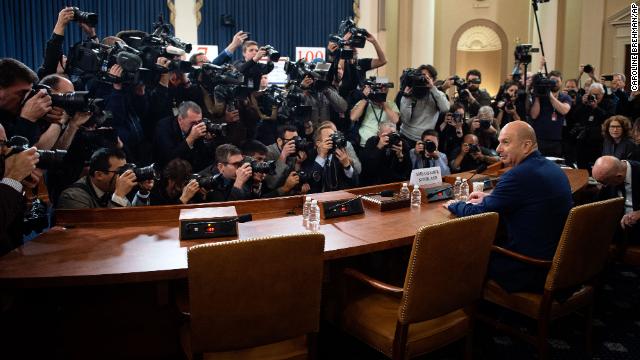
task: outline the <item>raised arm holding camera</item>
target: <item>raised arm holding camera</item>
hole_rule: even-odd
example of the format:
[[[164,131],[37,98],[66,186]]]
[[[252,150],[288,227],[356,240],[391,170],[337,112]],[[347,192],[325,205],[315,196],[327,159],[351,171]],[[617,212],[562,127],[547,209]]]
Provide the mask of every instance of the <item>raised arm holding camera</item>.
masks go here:
[[[373,136],[377,136],[379,124],[384,121],[389,121],[396,124],[400,121],[400,112],[395,102],[387,100],[388,87],[383,84],[373,84],[369,83],[364,86],[363,91],[365,98],[357,102],[351,110],[350,116],[351,120],[354,124],[353,128],[355,144],[359,145],[363,149],[368,139]]]
[[[562,86],[562,74],[558,71],[550,71],[548,80],[540,74],[533,75],[533,90],[534,100],[530,110],[531,124],[536,133],[539,151],[546,156],[563,157],[562,146],[562,131],[565,120],[565,115],[570,111],[572,101],[570,97],[560,91]]]

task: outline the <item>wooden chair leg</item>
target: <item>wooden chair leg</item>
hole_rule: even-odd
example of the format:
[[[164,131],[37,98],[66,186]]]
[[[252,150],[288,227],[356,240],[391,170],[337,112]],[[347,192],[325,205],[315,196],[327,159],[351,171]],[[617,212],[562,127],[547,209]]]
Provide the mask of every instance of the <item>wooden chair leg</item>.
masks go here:
[[[538,321],[538,327],[537,344],[539,355],[539,360],[545,360],[549,359],[549,348],[547,340],[549,332],[549,321],[545,317],[541,317]]]
[[[392,360],[404,360],[406,355],[406,345],[408,333],[408,325],[404,325],[399,322],[397,322],[394,341],[393,346]]]
[[[585,349],[586,354],[586,358],[591,358],[593,349],[592,348],[592,330],[593,326],[592,325],[594,305],[592,302],[586,309],[585,320],[586,324],[585,333],[586,348]]]

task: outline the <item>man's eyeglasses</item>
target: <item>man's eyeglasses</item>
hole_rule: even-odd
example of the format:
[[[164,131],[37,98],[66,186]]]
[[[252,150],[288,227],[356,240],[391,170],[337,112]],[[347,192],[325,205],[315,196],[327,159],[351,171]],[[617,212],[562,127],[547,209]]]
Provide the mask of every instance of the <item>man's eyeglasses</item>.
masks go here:
[[[230,165],[236,168],[238,168],[243,165],[244,162],[243,161],[240,161],[232,163],[228,162],[223,162],[223,164],[228,165]]]

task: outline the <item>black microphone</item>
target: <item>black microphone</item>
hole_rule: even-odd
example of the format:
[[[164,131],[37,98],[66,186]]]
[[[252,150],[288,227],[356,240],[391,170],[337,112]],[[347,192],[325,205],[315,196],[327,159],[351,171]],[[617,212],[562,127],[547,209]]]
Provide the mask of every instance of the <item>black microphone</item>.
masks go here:
[[[473,175],[463,181],[468,181],[478,174],[479,174],[486,170],[488,166],[487,163],[481,163],[483,164],[479,165],[477,169],[475,170]]]
[[[357,196],[340,203],[333,205],[324,211],[329,212],[335,209],[345,205],[356,200],[366,196],[372,196],[379,195],[383,197],[393,197],[395,191],[391,190],[383,190],[383,191],[371,193],[363,194]]]

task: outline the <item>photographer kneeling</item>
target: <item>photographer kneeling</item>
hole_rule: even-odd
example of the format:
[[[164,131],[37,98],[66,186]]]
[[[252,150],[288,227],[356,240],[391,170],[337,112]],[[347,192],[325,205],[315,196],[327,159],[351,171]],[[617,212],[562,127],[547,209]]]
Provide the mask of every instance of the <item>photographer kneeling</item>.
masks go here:
[[[215,202],[241,200],[249,199],[249,194],[245,189],[245,185],[253,176],[251,164],[244,161],[244,157],[239,149],[235,146],[231,144],[222,144],[215,151],[217,163],[208,167],[197,174],[199,186],[204,194],[204,202]]]
[[[463,138],[463,142],[460,148],[452,153],[453,160],[451,162],[450,170],[454,173],[476,170],[481,164],[492,164],[501,160],[495,151],[481,146],[479,146],[477,136],[472,134],[468,134]]]
[[[422,140],[417,142],[414,149],[410,151],[411,164],[413,169],[436,167],[436,166],[440,167],[441,175],[449,175],[450,171],[446,154],[442,153],[438,151],[438,133],[434,130],[427,129],[422,133]]]
[[[396,131],[396,125],[388,121],[384,121],[379,124],[378,134],[368,139],[365,146],[360,155],[363,166],[362,179],[362,185],[371,185],[388,183],[408,180],[411,172],[411,164],[409,152],[409,147]]]
[[[191,165],[186,161],[178,158],[170,161],[164,169],[162,175],[159,185],[154,187],[151,192],[150,201],[150,205],[177,205],[190,203],[194,197],[200,190],[197,179],[191,179],[192,169]]]
[[[133,166],[127,164],[125,155],[121,150],[102,148],[92,154],[89,164],[89,175],[83,177],[61,193],[58,203],[58,209],[107,208],[148,205],[149,193],[153,186],[155,173],[151,167],[138,169]],[[132,202],[126,197],[136,186],[140,187]],[[144,179],[140,183],[137,174],[145,178],[150,175],[151,180]]]
[[[343,134],[334,130],[332,123],[326,122],[319,126],[314,135],[315,143],[315,150],[310,153],[308,158],[303,165],[303,171],[311,177],[309,181],[311,193],[339,190],[357,186],[358,184],[358,176],[352,164],[352,161],[345,148],[347,141]]]

